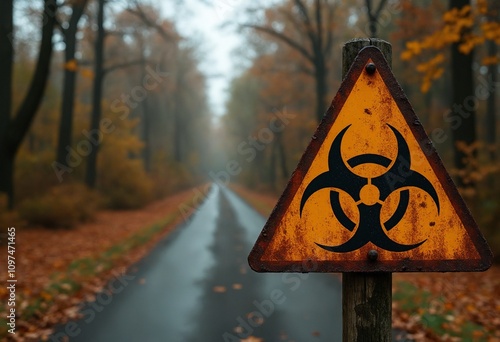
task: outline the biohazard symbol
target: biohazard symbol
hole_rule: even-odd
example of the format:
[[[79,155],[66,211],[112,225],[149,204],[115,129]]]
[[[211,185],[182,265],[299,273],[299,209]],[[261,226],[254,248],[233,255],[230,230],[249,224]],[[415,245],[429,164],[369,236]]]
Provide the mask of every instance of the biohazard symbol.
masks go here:
[[[348,167],[344,162],[341,156],[341,143],[344,135],[351,125],[342,130],[334,140],[329,151],[328,162],[329,170],[317,176],[306,188],[302,196],[300,207],[300,216],[308,198],[321,189],[330,188],[330,202],[333,213],[343,227],[352,232],[356,228],[356,224],[346,215],[341,206],[339,196],[339,191],[345,192],[354,200],[359,211],[359,219],[356,232],[353,237],[343,244],[336,246],[327,246],[317,243],[319,247],[331,252],[344,253],[356,250],[370,242],[383,249],[394,252],[404,252],[418,247],[423,244],[426,240],[410,245],[401,244],[389,238],[386,233],[397,225],[403,217],[408,207],[410,197],[408,188],[414,187],[425,191],[433,200],[437,208],[438,214],[440,209],[438,196],[432,184],[420,173],[411,169],[411,158],[408,146],[400,132],[392,126],[388,125],[396,136],[398,151],[397,156],[392,162],[389,158],[375,154],[363,154],[351,158],[347,161]],[[356,175],[350,168],[367,163],[379,164],[387,169],[385,173],[379,176],[367,178]],[[395,211],[387,221],[381,223],[381,210],[385,200],[394,192],[399,192],[399,202]]]

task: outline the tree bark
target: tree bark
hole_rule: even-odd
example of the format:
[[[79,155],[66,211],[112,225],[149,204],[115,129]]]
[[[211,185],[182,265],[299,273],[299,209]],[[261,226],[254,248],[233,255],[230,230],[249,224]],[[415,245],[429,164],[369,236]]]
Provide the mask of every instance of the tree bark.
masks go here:
[[[102,103],[102,86],[104,74],[104,70],[103,66],[104,60],[104,40],[105,36],[104,23],[104,8],[105,0],[98,0],[97,29],[97,34],[95,44],[95,55],[94,74],[92,112],[90,130],[91,134],[95,132],[99,132],[99,127],[102,114],[101,101]],[[86,177],[85,179],[86,185],[90,188],[95,188],[97,177],[97,158],[100,142],[93,145],[87,161]]]
[[[13,183],[14,159],[23,140],[27,133],[42,100],[48,78],[53,47],[52,40],[53,32],[56,21],[56,0],[44,0],[42,35],[40,49],[34,74],[27,92],[15,116],[11,120],[11,98],[13,53],[13,0],[1,0],[0,5],[0,58],[0,74],[2,85],[0,99],[7,102],[1,104],[4,109],[0,117],[0,163],[0,193],[6,193],[8,197],[8,207],[12,208],[14,204],[14,188]]]
[[[488,79],[489,96],[487,100],[486,125],[486,141],[490,150],[490,161],[495,162],[497,158],[496,144],[497,140],[496,131],[497,126],[496,119],[496,91],[495,86],[498,79],[498,64],[493,64],[488,66],[488,74],[491,78]],[[496,0],[489,0],[489,19],[492,21],[496,21],[500,20],[500,3]],[[493,41],[488,41],[488,56],[496,56],[498,52],[498,45]]]
[[[466,153],[460,148],[459,143],[462,142],[469,146],[476,141],[476,118],[475,103],[468,102],[469,97],[473,98],[474,92],[474,85],[472,65],[473,64],[474,50],[467,54],[459,52],[459,42],[453,44],[451,48],[451,66],[452,88],[452,101],[451,106],[452,110],[451,114],[456,124],[452,129],[452,137],[454,156],[454,165],[459,170],[465,170],[467,166]],[[470,4],[470,0],[450,0],[450,9],[456,8],[459,9]],[[470,181],[465,182],[464,179],[459,177],[457,181],[459,187],[472,187],[475,185]],[[461,32],[462,36],[469,32],[465,31]]]
[[[496,151],[495,147],[496,141],[496,93],[494,90],[489,93],[487,101],[486,124],[486,141],[490,150],[490,159],[493,163],[496,159]],[[488,67],[488,72],[487,74],[491,77],[488,81],[490,89],[494,89],[495,85],[497,81],[498,65],[494,64]],[[488,41],[488,56],[496,56],[498,51],[498,47],[494,41]]]
[[[12,162],[14,158],[10,150],[7,145],[7,141],[6,137],[11,118],[12,104],[12,71],[14,51],[13,50],[13,0],[4,0],[0,2],[0,59],[3,63],[0,63],[0,102],[2,105],[0,108],[0,192],[6,193],[9,203],[9,207],[12,207],[13,190],[12,177]]]
[[[146,98],[142,102],[142,109],[143,113],[142,118],[142,138],[144,145],[142,153],[143,159],[144,168],[147,173],[151,173],[151,136],[150,138],[151,132],[151,121],[148,102]],[[145,77],[145,64],[143,64],[143,77]]]
[[[276,142],[278,146],[278,150],[280,159],[280,165],[282,177],[284,180],[288,179],[289,175],[286,159],[286,154],[283,142],[283,137],[282,132],[277,132],[276,135]]]
[[[319,123],[324,115],[326,111],[327,107],[326,94],[327,96],[327,87],[326,78],[328,73],[326,64],[322,53],[319,53],[316,58],[315,65],[315,71],[316,93],[316,118]]]
[[[67,152],[66,147],[71,146],[72,140],[72,133],[75,93],[76,81],[76,76],[77,70],[73,70],[65,67],[62,92],[61,117],[58,137],[57,154],[56,161],[63,166],[69,166],[66,160]],[[65,42],[65,66],[75,58],[77,43],[76,35],[78,31],[78,24],[84,12],[87,0],[75,1],[72,7],[72,12],[67,29],[62,29]]]

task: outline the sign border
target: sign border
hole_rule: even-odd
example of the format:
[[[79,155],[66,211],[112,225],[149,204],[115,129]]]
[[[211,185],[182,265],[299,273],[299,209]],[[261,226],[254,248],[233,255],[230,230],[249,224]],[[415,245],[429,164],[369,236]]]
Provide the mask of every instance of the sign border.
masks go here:
[[[444,166],[436,150],[415,113],[410,103],[396,79],[381,51],[376,46],[365,46],[358,54],[341,85],[336,95],[311,140],[278,202],[265,225],[248,257],[249,266],[256,272],[464,272],[484,271],[491,266],[493,258],[492,253],[469,210]],[[463,246],[463,248],[475,248],[481,259],[455,260],[413,260],[409,259],[395,260],[376,260],[328,261],[307,260],[299,261],[262,261],[261,259],[272,238],[275,234],[276,228],[287,211],[298,189],[331,128],[336,120],[360,75],[365,70],[365,66],[371,58],[399,109],[418,142],[456,212],[463,224],[474,246]]]

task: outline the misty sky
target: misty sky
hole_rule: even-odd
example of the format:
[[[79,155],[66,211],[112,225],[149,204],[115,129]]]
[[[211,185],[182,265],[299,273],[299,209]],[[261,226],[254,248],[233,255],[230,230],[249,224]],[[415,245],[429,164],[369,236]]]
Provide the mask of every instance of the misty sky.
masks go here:
[[[232,51],[240,45],[241,39],[233,28],[221,28],[221,25],[233,17],[244,2],[235,0],[217,0],[208,5],[201,0],[183,0],[182,5],[182,10],[177,9],[180,13],[172,14],[173,9],[170,1],[162,1],[162,7],[166,15],[174,19],[177,27],[181,34],[201,44],[200,50],[203,54],[201,66],[202,71],[208,76],[208,95],[210,105],[215,115],[222,115],[224,111],[224,106],[227,96],[226,92],[234,72],[235,63],[231,57]]]

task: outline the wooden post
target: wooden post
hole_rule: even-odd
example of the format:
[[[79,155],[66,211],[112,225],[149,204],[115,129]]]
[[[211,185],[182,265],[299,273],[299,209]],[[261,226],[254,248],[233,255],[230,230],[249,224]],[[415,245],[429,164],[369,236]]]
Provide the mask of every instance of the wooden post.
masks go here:
[[[392,273],[343,273],[342,298],[343,330],[343,342],[385,342],[392,341],[392,330],[391,326],[392,314]],[[364,46],[375,46],[381,50],[389,65],[392,65],[392,47],[387,41],[373,39],[354,39],[345,44],[343,50],[342,79],[344,79],[350,67],[358,53]]]

